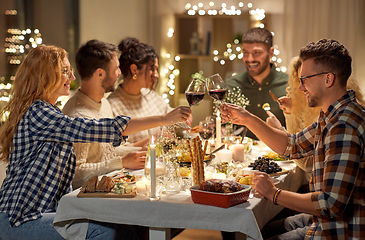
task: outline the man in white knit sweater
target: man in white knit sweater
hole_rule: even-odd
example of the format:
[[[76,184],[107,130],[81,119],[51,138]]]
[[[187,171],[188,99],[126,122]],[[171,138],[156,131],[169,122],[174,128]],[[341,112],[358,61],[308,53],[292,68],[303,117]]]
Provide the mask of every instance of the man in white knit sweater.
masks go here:
[[[80,48],[76,54],[76,64],[78,72],[81,78],[81,86],[71,98],[67,102],[63,108],[63,113],[72,117],[80,117],[100,119],[101,118],[111,118],[113,115],[109,102],[104,98],[104,94],[108,92],[114,91],[117,78],[121,73],[119,67],[119,62],[116,54],[118,50],[116,46],[97,40],[90,40]],[[133,145],[123,145],[115,148],[109,143],[74,143],[74,147],[77,160],[77,166],[75,176],[73,182],[73,187],[78,188],[93,175],[99,175],[123,168],[134,169],[142,169],[144,166],[146,151],[139,151],[142,145],[147,143],[148,139]]]

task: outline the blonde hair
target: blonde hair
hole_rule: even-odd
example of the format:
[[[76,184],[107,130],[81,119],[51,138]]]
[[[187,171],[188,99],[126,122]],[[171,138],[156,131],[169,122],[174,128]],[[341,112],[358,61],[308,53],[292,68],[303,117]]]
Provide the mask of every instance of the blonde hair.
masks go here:
[[[67,53],[64,49],[54,46],[48,46],[40,45],[30,51],[22,63],[17,70],[10,94],[11,98],[4,108],[0,110],[0,119],[5,119],[5,121],[0,128],[0,136],[2,136],[0,140],[0,160],[7,162],[9,155],[13,150],[12,138],[23,115],[34,101],[39,100],[44,100],[49,101],[51,95],[61,84],[61,71],[63,59],[67,57]]]
[[[300,80],[299,79],[298,73],[302,64],[299,57],[295,57],[291,60],[290,69],[290,73],[287,90],[287,96],[292,99],[292,107],[291,114],[286,116],[287,131],[293,134],[298,132],[317,121],[321,107],[309,107],[305,96],[299,89]],[[347,82],[347,89],[353,89],[360,104],[365,106],[364,96],[356,80],[351,77]]]
[[[287,125],[287,129],[289,133],[294,133],[298,132],[302,130],[316,121],[319,115],[320,107],[313,108],[309,107],[305,96],[299,89],[300,80],[299,79],[298,72],[302,64],[299,57],[295,57],[291,60],[290,67],[290,73],[287,90],[287,96],[292,99],[292,108],[290,116],[290,121],[289,119],[286,121]]]

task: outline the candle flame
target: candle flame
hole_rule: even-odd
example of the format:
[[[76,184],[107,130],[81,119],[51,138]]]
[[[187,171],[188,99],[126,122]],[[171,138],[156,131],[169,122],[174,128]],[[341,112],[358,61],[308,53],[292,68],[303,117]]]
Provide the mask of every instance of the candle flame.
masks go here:
[[[227,142],[225,145],[225,149],[229,149],[227,147]]]
[[[154,137],[152,135],[151,140],[151,144],[154,144]]]
[[[237,139],[237,144],[236,142],[237,146],[239,143],[239,139]]]
[[[217,110],[217,117],[220,117],[220,112],[221,111]]]

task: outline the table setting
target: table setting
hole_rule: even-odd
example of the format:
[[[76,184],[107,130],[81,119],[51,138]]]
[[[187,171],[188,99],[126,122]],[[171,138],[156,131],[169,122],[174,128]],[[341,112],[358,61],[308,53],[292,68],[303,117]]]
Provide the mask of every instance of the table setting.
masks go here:
[[[243,238],[262,239],[260,229],[282,209],[253,191],[250,185],[254,171],[265,171],[271,176],[274,183],[280,188],[295,191],[301,186],[302,177],[297,170],[295,164],[279,157],[262,142],[256,141],[239,134],[246,131],[245,127],[234,128],[230,125],[222,125],[218,108],[214,115],[208,116],[196,126],[191,128],[185,128],[182,135],[176,129],[181,126],[174,125],[160,128],[157,135],[151,136],[146,157],[145,168],[141,170],[134,170],[123,169],[109,173],[103,176],[95,176],[91,178],[80,188],[65,196],[60,200],[54,222],[54,226],[61,235],[65,237],[75,234],[82,238],[86,232],[88,219],[100,221],[146,226],[150,227],[150,239],[169,239],[169,228],[192,228],[235,232]],[[209,95],[221,103],[227,91],[224,82],[217,74],[208,78],[207,84],[202,84],[202,80],[198,77],[188,86],[186,94],[190,107],[200,102],[207,88]]]

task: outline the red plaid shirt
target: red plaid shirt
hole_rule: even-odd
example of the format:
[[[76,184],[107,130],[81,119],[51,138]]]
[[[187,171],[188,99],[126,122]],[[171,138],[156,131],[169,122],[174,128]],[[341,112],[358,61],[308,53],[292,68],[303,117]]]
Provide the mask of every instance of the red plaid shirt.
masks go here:
[[[329,107],[327,113],[321,112],[318,122],[298,133],[289,137],[289,144],[287,149],[285,155],[291,158],[298,158],[310,155],[314,155],[314,161],[310,188],[312,192],[312,202],[321,217],[315,217],[313,223],[307,233],[306,239],[365,239],[365,176],[364,166],[365,158],[364,154],[365,134],[365,109],[357,102],[353,90],[349,92]]]

